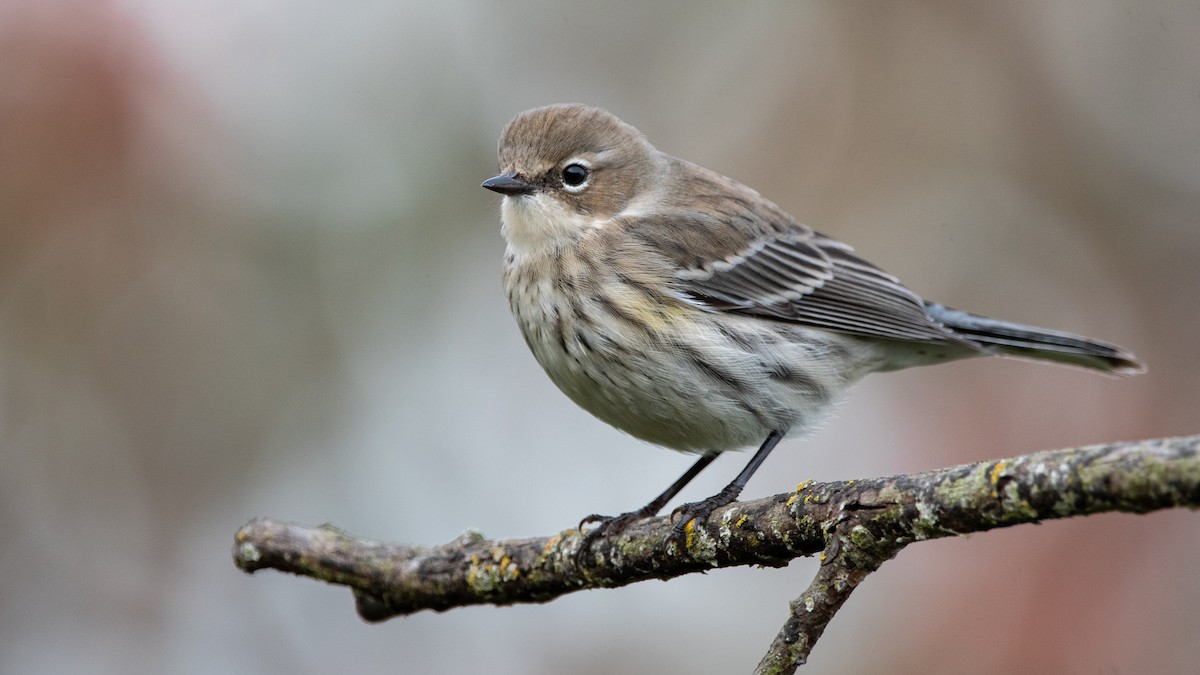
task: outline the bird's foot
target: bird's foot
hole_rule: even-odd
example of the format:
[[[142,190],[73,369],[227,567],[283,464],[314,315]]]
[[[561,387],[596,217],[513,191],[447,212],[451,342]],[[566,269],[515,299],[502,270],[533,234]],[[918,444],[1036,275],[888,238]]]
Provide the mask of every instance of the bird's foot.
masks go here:
[[[651,504],[640,509],[615,516],[608,516],[597,514],[592,514],[585,517],[580,521],[578,528],[582,533],[585,526],[595,523],[595,527],[582,535],[582,539],[576,551],[574,558],[574,564],[577,569],[581,567],[586,553],[590,551],[592,544],[599,539],[619,534],[635,522],[657,515],[658,508],[649,509],[657,505]]]
[[[697,502],[687,503],[679,506],[672,511],[670,517],[674,524],[667,542],[675,542],[678,548],[683,551],[686,547],[686,532],[688,524],[694,520],[696,527],[704,525],[713,511],[734,502],[742,490],[739,486],[730,485],[717,494]]]

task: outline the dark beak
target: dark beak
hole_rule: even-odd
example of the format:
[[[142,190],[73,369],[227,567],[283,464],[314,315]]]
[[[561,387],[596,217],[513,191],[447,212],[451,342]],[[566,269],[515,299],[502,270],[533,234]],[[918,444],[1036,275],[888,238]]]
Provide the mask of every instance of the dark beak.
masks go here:
[[[517,172],[511,172],[499,175],[482,182],[484,183],[480,186],[507,196],[519,196],[529,194],[534,191],[534,186],[518,176]]]

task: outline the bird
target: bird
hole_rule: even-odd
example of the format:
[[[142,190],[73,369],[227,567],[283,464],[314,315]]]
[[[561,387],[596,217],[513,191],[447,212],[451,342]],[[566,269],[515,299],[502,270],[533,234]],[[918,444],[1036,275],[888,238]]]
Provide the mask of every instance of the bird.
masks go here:
[[[759,446],[745,467],[716,495],[675,508],[672,536],[678,538],[691,520],[702,526],[713,511],[736,500],[753,474],[783,437],[803,435],[827,417],[849,387],[867,374],[974,357],[1002,355],[1069,364],[1119,376],[1144,372],[1144,363],[1123,347],[1069,333],[992,319],[923,300],[894,277],[859,256],[849,245],[811,229],[756,191],[728,177],[657,150],[640,131],[603,109],[577,103],[548,105],[519,113],[504,128],[497,147],[500,172],[481,186],[502,195],[503,283],[512,314],[534,357],[557,387],[579,406],[611,426],[650,443],[699,456],[685,473],[644,507],[615,516],[589,515],[579,525],[595,524],[584,543],[655,515],[722,452]]]

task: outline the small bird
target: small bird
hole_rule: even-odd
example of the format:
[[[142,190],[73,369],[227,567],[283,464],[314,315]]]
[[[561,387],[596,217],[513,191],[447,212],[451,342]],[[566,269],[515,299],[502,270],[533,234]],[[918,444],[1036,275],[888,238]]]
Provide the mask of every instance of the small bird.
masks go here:
[[[922,300],[892,276],[856,255],[852,247],[810,229],[755,191],[727,177],[656,150],[639,131],[601,108],[561,103],[522,112],[506,125],[499,142],[500,173],[481,186],[501,194],[502,233],[507,243],[502,278],[511,309],[530,350],[553,382],[579,406],[616,428],[651,443],[700,455],[693,467],[645,507],[614,517],[591,515],[580,524],[599,523],[586,540],[656,514],[721,452],[759,444],[759,449],[729,485],[711,498],[677,507],[673,537],[692,519],[701,525],[715,509],[732,502],[783,436],[805,433],[824,418],[848,387],[868,373],[988,355],[1008,355],[1065,363],[1122,375],[1142,372],[1145,366],[1126,349],[1077,335],[991,319]]]

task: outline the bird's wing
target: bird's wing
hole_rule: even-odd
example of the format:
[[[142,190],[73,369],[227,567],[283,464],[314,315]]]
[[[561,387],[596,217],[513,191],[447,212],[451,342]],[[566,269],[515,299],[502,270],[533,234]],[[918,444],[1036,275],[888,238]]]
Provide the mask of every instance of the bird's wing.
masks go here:
[[[851,247],[795,222],[787,213],[752,190],[722,176],[682,161],[676,166],[687,179],[671,193],[688,195],[661,207],[654,215],[642,214],[628,231],[642,246],[659,252],[673,269],[675,292],[682,300],[706,310],[758,316],[865,336],[915,341],[971,343],[954,335],[926,312],[924,301],[893,277],[857,256]]]
[[[920,341],[954,340],[951,333],[928,315],[923,301],[895,278],[857,256],[849,246],[800,226],[794,226],[782,232],[761,234],[733,255],[680,269],[675,274],[679,289],[685,300],[705,309],[760,316],[865,336]]]

